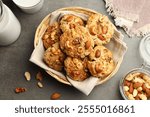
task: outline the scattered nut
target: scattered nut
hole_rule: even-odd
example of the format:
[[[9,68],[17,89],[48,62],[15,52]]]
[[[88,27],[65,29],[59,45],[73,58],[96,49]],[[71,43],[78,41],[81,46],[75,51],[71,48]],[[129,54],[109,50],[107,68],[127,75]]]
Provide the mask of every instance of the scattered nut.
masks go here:
[[[41,82],[37,82],[39,83],[37,84],[39,88],[43,88],[43,84]]]
[[[53,93],[51,96],[52,101],[53,100],[56,100],[60,98],[61,96],[61,94],[59,93]]]
[[[27,89],[25,88],[21,88],[19,87],[15,89],[15,93],[21,93],[27,91]]]
[[[42,81],[43,77],[41,72],[38,72],[36,76],[36,79],[40,81]]]
[[[31,74],[29,72],[25,72],[25,74],[24,74],[27,81],[30,81],[31,79]]]

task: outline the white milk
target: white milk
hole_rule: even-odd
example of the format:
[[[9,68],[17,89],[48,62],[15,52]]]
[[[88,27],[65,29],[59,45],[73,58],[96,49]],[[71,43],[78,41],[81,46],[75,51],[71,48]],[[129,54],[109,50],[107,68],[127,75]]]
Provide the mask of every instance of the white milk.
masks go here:
[[[17,40],[20,34],[21,30],[21,26],[18,20],[12,12],[7,6],[3,4],[3,12],[1,17],[0,15],[0,45],[4,46],[7,45],[8,45],[12,43]]]

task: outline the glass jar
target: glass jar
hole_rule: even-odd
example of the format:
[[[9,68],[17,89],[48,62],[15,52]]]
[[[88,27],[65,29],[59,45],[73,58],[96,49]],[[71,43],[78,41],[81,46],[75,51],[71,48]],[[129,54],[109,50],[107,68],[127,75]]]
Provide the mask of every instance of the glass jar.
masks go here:
[[[125,91],[128,90],[130,91],[128,92],[132,91],[130,90],[132,87],[130,89],[130,86],[126,87],[126,89],[123,88],[125,88],[124,86],[126,85],[124,85],[126,78],[130,75],[132,76],[133,74],[140,73],[140,74],[148,76],[147,78],[149,79],[143,83],[142,86],[139,85],[141,84],[138,84],[141,88],[141,92],[139,93],[143,92],[145,93],[145,95],[147,95],[147,92],[148,91],[144,92],[144,91],[143,88],[143,84],[148,84],[149,89],[148,87],[149,92],[148,93],[150,93],[150,71],[149,73],[150,67],[150,34],[146,35],[141,41],[139,47],[139,51],[140,55],[143,60],[143,63],[141,67],[139,68],[133,69],[129,72],[121,79],[119,84],[120,92],[123,98],[123,99],[128,100],[129,98],[129,96],[127,96],[129,93],[128,94],[126,93],[129,91]],[[134,97],[134,92],[131,94],[130,92],[130,97],[132,99],[137,99],[135,98]],[[150,94],[148,94],[149,95],[148,98],[147,97],[145,98],[144,96],[144,95],[140,95],[144,97],[142,98],[145,99],[150,99],[149,96],[150,98]],[[134,90],[135,87],[133,87],[133,90]],[[143,80],[146,80],[144,79],[140,78]],[[136,92],[135,90],[135,94],[136,96]],[[139,92],[138,90],[137,94]],[[133,94],[133,98],[132,96]],[[135,85],[135,82],[134,83]]]
[[[10,44],[16,41],[18,38],[20,34],[21,30],[21,26],[18,20],[10,9],[0,0],[0,44],[1,46],[5,46]]]

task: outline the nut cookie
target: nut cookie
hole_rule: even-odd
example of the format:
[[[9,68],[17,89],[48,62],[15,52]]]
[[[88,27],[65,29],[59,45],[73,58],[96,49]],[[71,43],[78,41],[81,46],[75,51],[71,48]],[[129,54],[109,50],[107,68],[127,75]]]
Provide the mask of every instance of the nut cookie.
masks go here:
[[[113,60],[111,51],[106,48],[103,46],[96,46],[89,56],[90,59],[87,64],[89,70],[91,74],[92,75],[96,77],[103,78],[107,76],[113,71],[114,67],[114,62]]]
[[[83,26],[84,24],[83,20],[79,17],[71,14],[67,14],[69,15],[64,15],[60,21],[60,27],[63,32],[64,32],[71,29],[75,27],[75,25]]]
[[[43,36],[43,38],[42,38],[45,49],[47,49],[57,42],[58,42],[61,35],[61,31],[59,25],[58,21],[57,23],[56,21],[55,23],[49,26]]]
[[[95,44],[95,45],[99,45],[106,44],[109,42],[112,37],[114,33],[114,29],[113,26],[109,20],[108,17],[101,14],[93,14],[95,15],[91,15],[88,20],[87,22],[87,26],[86,26],[88,29],[94,40]]]
[[[80,57],[78,58],[83,58],[90,54],[90,53],[92,50],[94,46],[94,42],[86,28],[81,26],[75,26],[75,28],[68,30],[63,33],[60,38],[60,46],[63,52],[65,52],[68,56],[77,58]]]
[[[56,71],[61,71],[63,67],[63,63],[65,59],[65,55],[61,50],[59,47],[59,45],[60,44],[56,43],[51,47],[50,47],[45,51],[44,56],[44,61],[47,65],[53,69],[58,70]]]
[[[75,58],[67,57],[64,62],[66,72],[68,76],[72,79],[76,81],[81,81],[85,80],[88,76],[85,64],[84,62],[86,61],[83,61],[80,59]]]

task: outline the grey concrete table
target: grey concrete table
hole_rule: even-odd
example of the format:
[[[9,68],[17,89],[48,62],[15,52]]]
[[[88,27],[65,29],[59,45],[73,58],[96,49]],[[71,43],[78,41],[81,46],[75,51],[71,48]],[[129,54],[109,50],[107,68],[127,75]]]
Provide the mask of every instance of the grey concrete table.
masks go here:
[[[117,100],[122,99],[119,90],[119,81],[127,72],[133,68],[139,67],[142,63],[139,55],[138,48],[139,43],[141,39],[137,38],[131,39],[121,30],[124,35],[124,41],[127,43],[128,49],[120,68],[116,75],[110,80],[103,84],[96,87],[89,96],[86,96],[74,88],[63,84],[57,81],[50,76],[43,70],[38,67],[30,62],[29,61],[30,56],[33,50],[33,46],[34,38],[35,31],[38,25],[45,16],[51,12],[57,9],[62,7],[75,6],[85,7],[93,9],[106,15],[108,15],[105,8],[105,3],[101,0],[45,0],[44,5],[41,11],[37,13],[32,15],[26,14],[22,12],[9,0],[3,0],[4,3],[11,8],[11,9],[20,21],[22,27],[22,31],[20,36],[18,40],[13,44],[9,46],[5,47],[0,47],[0,99],[25,99],[29,100],[33,99],[50,99],[50,95],[54,92],[60,92],[62,95],[61,99],[66,100],[72,99],[75,100]],[[42,71],[44,78],[43,83],[44,87],[42,89],[38,88],[37,83],[35,76],[38,71]],[[17,87],[26,87],[28,91],[24,93],[19,94],[15,94],[13,90]],[[24,77],[24,72],[29,70],[32,76],[31,82],[27,82]]]

